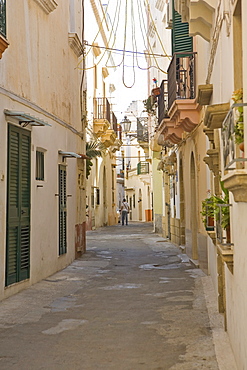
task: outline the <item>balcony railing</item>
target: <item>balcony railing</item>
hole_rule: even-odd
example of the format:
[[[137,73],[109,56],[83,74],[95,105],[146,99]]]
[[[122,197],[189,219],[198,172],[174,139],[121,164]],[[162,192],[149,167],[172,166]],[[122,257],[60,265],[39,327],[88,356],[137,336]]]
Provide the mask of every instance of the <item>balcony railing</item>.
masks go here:
[[[176,99],[195,99],[195,57],[196,53],[192,52],[188,53],[183,52],[181,53],[175,53],[168,68],[168,111]]]
[[[149,162],[143,161],[142,161],[138,163],[137,166],[137,175],[144,174],[148,174],[149,172]]]
[[[247,103],[239,103],[237,104],[233,104],[231,108],[227,114],[224,121],[222,125],[222,130],[221,132],[223,144],[224,169],[227,170],[241,169],[244,168],[244,163],[247,159],[240,156],[240,151],[239,147],[235,143],[235,127],[237,119],[236,118],[236,108],[241,107],[247,105]]]
[[[6,38],[6,0],[0,0],[0,34]]]
[[[146,117],[140,117],[138,118],[137,119],[137,141],[140,142],[147,142],[149,141],[148,128],[147,124],[148,122],[148,118]]]
[[[104,119],[108,121],[110,124],[111,120],[111,113],[110,104],[107,98],[94,98],[94,119]]]
[[[118,139],[121,140],[122,140],[122,129],[121,125],[117,123],[117,118],[114,113],[115,112],[111,112],[111,126],[117,136]]]
[[[161,92],[159,96],[158,97],[158,123],[159,125],[166,116],[167,116],[168,108],[168,82],[167,80],[163,80],[160,86],[160,90]]]

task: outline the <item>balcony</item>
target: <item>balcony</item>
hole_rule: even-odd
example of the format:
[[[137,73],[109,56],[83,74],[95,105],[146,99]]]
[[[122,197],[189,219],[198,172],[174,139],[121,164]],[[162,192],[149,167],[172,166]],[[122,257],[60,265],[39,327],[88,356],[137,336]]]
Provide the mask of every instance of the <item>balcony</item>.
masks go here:
[[[247,106],[247,103],[240,103],[236,104],[233,104],[231,108],[228,112],[222,125],[222,135],[223,151],[224,171],[224,175],[223,179],[225,188],[232,192],[234,197],[235,202],[247,202],[247,178],[246,161],[244,149],[240,144],[236,144],[236,136],[237,108]]]
[[[117,137],[117,139],[122,140],[122,129],[121,125],[117,123],[117,118],[113,112],[111,112],[111,126],[115,133]]]
[[[137,120],[137,140],[141,147],[145,150],[145,149],[148,150],[149,146],[149,141],[148,122],[148,118],[146,117],[138,117]]]
[[[168,71],[168,95],[165,99],[165,88],[164,91],[164,96],[160,102],[160,106],[161,108],[164,98],[164,104],[163,111],[160,107],[159,117],[159,124],[158,131],[160,135],[163,135],[161,141],[176,144],[182,140],[183,132],[190,132],[197,126],[199,122],[200,106],[196,100],[195,87],[195,61],[196,53],[191,52],[189,53],[183,52],[185,53],[175,53],[169,66]]]
[[[195,99],[195,57],[196,53],[175,53],[170,64],[168,68],[168,111],[172,106],[176,99]]]
[[[164,118],[167,118],[168,110],[168,82],[167,80],[163,80],[160,86],[160,94],[158,97],[158,124],[160,124]]]
[[[9,44],[7,40],[6,39],[6,0],[0,0],[0,60],[2,57],[2,55],[4,51],[5,51]]]
[[[100,136],[105,133],[108,128],[109,128],[111,120],[111,115],[110,104],[107,98],[94,98],[93,101],[93,125],[94,133],[99,136]]]
[[[140,161],[137,165],[137,175],[148,174],[149,172],[149,162],[144,161]]]

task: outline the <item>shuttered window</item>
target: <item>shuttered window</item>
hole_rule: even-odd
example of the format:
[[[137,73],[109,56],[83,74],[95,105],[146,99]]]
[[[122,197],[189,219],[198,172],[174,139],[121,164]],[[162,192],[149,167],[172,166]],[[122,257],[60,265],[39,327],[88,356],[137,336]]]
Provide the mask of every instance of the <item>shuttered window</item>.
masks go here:
[[[174,55],[174,53],[187,52],[193,52],[193,39],[189,34],[189,24],[186,22],[182,22],[181,16],[178,12],[173,9],[173,19],[172,40],[172,51]]]
[[[59,255],[65,254],[67,251],[67,200],[66,181],[66,166],[62,165],[59,165]]]
[[[36,153],[36,180],[39,180],[44,181],[44,152],[37,150]]]
[[[6,261],[6,284],[7,286],[13,283],[29,278],[30,260],[30,132],[11,125],[9,125],[8,138],[8,181],[7,204]]]

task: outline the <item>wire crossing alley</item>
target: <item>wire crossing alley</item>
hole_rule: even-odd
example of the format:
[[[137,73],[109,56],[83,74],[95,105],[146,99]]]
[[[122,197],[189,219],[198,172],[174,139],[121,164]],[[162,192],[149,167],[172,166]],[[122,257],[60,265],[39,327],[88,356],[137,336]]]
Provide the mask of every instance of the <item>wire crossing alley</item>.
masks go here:
[[[0,370],[16,369],[21,370],[57,369],[62,370],[94,370],[98,369],[111,370],[159,370],[174,369],[178,370],[219,369],[211,327],[203,287],[207,278],[200,269],[195,269],[190,263],[186,255],[181,254],[178,248],[152,232],[152,223],[132,223],[128,226],[111,226],[88,232],[87,237],[87,253],[65,269],[24,291],[1,302],[0,307]],[[235,369],[228,358],[224,369]],[[221,341],[226,353],[227,344]]]

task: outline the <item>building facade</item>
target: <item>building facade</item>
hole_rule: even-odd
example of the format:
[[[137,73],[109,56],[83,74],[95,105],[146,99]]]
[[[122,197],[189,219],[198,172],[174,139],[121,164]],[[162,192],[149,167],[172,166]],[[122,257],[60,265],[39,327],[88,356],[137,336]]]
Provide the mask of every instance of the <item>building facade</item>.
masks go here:
[[[90,175],[88,176],[86,189],[87,195],[87,229],[89,230],[103,226],[112,225],[117,223],[117,200],[116,151],[121,147],[121,131],[114,111],[113,102],[114,92],[116,88],[114,84],[114,75],[115,69],[113,56],[107,51],[111,43],[114,36],[111,29],[111,21],[106,9],[99,0],[91,0],[85,3],[85,11],[87,18],[85,25],[85,53],[87,81],[87,142],[90,143],[94,142],[101,155],[91,159],[92,165]]]
[[[243,20],[243,15],[246,11],[246,1],[187,1],[183,2],[178,0],[168,4],[166,17],[172,29],[171,41],[172,49],[172,58],[167,70],[167,109],[158,111],[159,121],[155,143],[162,146],[161,157],[158,167],[163,174],[163,234],[182,247],[193,261],[211,276],[216,294],[219,311],[225,317],[225,328],[228,332],[238,369],[246,369],[247,355],[246,319],[244,314],[247,305],[245,275],[246,254],[245,250],[247,229],[245,225],[246,201],[246,163],[244,145],[246,141],[246,50],[246,27]],[[165,96],[158,103],[159,109],[166,100]]]
[[[82,55],[82,36],[83,10],[78,1],[29,0],[16,2],[14,6],[8,1],[0,1],[0,43],[1,47],[0,72],[0,145],[1,149],[0,168],[1,177],[0,188],[0,300],[21,290],[61,269],[70,263],[85,250],[85,175],[83,154],[84,150],[84,123],[82,119],[83,103],[81,97],[85,88],[81,72],[76,67]]]

